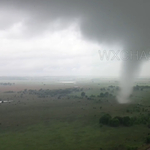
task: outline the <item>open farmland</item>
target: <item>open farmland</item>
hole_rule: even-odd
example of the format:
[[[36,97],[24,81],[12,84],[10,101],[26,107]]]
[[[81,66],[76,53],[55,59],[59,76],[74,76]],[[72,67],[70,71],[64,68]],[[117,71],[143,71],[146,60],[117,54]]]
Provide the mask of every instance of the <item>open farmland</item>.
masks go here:
[[[143,121],[137,123],[130,126],[124,126],[122,125],[115,127],[99,123],[100,117],[107,113],[113,117],[118,116],[125,116],[141,118],[144,116],[149,116],[150,110],[150,89],[148,83],[143,81],[141,82],[136,82],[133,93],[131,96],[131,103],[125,104],[119,104],[116,99],[116,95],[119,91],[118,82],[110,80],[100,81],[86,80],[86,81],[74,83],[66,83],[62,82],[58,83],[45,82],[15,82],[15,84],[9,85],[0,85],[0,98],[1,102],[0,107],[0,149],[5,150],[20,150],[20,149],[24,150],[28,149],[31,150],[35,149],[40,150],[57,150],[61,149],[66,150],[108,150],[123,150],[138,149],[140,150],[148,148],[149,146],[146,140],[150,134],[149,126],[150,122],[149,117],[145,122]]]

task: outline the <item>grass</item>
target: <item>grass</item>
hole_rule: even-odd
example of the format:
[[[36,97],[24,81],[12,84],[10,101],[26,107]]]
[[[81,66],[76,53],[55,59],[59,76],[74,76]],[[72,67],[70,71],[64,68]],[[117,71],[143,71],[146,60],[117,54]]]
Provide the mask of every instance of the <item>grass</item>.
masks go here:
[[[20,98],[20,94],[16,92],[11,94],[0,92],[1,98],[10,99],[15,100],[11,103],[6,103],[0,104],[0,149],[5,150],[34,150],[32,149],[41,150],[99,150],[101,147],[104,150],[112,150],[121,145],[125,147],[130,146],[136,146],[140,148],[148,146],[144,144],[147,134],[150,133],[150,129],[145,125],[136,125],[129,127],[114,127],[104,126],[100,127],[99,122],[100,116],[104,113],[109,113],[113,116],[119,115],[122,116],[128,115],[129,116],[139,115],[141,113],[148,113],[146,112],[138,112],[134,111],[130,113],[126,111],[127,109],[132,110],[137,106],[137,103],[127,104],[122,105],[115,102],[111,103],[104,100],[102,102],[98,101],[98,98],[94,98],[94,100],[78,99],[73,98],[69,99],[63,98],[58,100],[56,97],[50,98],[50,97],[42,99],[34,95],[24,95]],[[144,108],[150,110],[149,105],[149,93],[146,91],[139,93],[134,93],[134,96],[141,96],[143,104],[140,109]],[[89,95],[98,93],[99,87],[94,84],[91,86],[86,84],[82,87],[91,88],[92,86],[92,90],[84,90]],[[30,84],[29,88],[26,83],[25,88],[21,85],[21,89],[28,89],[32,86]],[[34,89],[41,89],[41,84],[35,87],[31,87]],[[6,90],[7,91],[11,90],[8,87]],[[58,87],[55,84],[55,88],[61,87]],[[20,89],[18,84],[19,91]]]
[[[48,150],[50,149],[55,150],[60,149],[64,150],[68,149],[73,150],[79,149],[84,150],[89,150],[91,149],[96,150],[102,147],[105,149],[112,147],[114,147],[121,144],[135,146],[135,145],[140,146],[143,144],[143,140],[145,140],[140,137],[142,137],[147,133],[147,129],[143,126],[136,126],[128,128],[128,127],[113,128],[105,126],[104,126],[100,128],[97,126],[86,125],[81,122],[74,122],[70,123],[66,122],[54,121],[52,123],[44,124],[38,124],[33,126],[29,126],[19,131],[8,132],[0,134],[0,140],[1,142],[0,149],[7,150],[11,149],[12,150],[17,150],[21,149],[24,150],[28,149],[31,150],[35,149],[42,150]]]

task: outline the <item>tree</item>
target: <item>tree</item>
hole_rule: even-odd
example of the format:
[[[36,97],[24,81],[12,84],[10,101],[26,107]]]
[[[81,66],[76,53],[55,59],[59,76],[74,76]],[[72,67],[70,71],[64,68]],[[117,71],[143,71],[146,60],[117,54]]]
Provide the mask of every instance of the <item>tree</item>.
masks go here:
[[[110,125],[113,127],[118,127],[120,124],[119,120],[116,118],[114,118],[110,120]]]
[[[146,143],[149,144],[150,142],[150,137],[149,135],[146,139]]]
[[[106,97],[110,94],[107,92],[105,92],[104,95]]]
[[[115,116],[117,117],[113,117],[119,120],[120,124],[123,124],[123,118],[119,116]]]
[[[104,97],[104,93],[100,93],[100,97]]]
[[[85,92],[82,92],[81,95],[83,98],[85,96]]]
[[[132,122],[129,116],[125,116],[125,118],[124,116],[122,121],[124,122],[122,122],[124,126],[131,126],[132,124]]]
[[[99,123],[100,123],[108,125],[112,117],[108,114],[105,114],[100,118]]]

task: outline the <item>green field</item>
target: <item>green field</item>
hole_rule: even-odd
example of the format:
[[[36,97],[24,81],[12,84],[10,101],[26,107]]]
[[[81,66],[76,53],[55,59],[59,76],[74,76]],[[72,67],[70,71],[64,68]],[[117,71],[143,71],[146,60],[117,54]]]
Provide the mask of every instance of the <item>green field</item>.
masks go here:
[[[106,125],[100,125],[99,120],[102,115],[106,113],[110,114],[112,117],[119,116],[127,116],[131,117],[144,115],[148,115],[150,112],[150,89],[146,88],[142,90],[134,90],[131,99],[131,103],[127,104],[119,104],[116,100],[118,82],[112,81],[106,81],[92,82],[88,81],[84,82],[78,82],[75,86],[74,84],[56,83],[49,83],[45,81],[44,83],[33,83],[29,82],[17,83],[14,85],[8,86],[0,85],[0,97],[2,101],[9,101],[0,104],[0,149],[3,150],[55,150],[124,150],[134,150],[137,146],[139,150],[144,150],[150,146],[145,142],[150,132],[148,125],[150,122],[141,123],[130,126],[123,126],[113,127]],[[100,97],[100,93],[104,93],[107,92],[112,96]],[[141,86],[146,84],[145,82],[141,82],[137,85]],[[81,97],[81,92],[85,92],[85,96]],[[109,88],[113,85],[113,89]],[[104,92],[101,88],[105,88]],[[65,90],[69,88],[69,92]]]

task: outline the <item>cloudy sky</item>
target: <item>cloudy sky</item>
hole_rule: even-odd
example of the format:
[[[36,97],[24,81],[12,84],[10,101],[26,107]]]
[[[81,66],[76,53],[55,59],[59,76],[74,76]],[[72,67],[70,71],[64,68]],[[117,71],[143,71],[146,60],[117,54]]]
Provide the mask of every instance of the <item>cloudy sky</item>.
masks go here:
[[[17,76],[36,76],[74,75],[103,76],[109,76],[116,77],[120,75],[120,71],[122,67],[123,62],[116,59],[112,61],[100,60],[98,50],[114,50],[114,51],[127,49],[131,45],[139,45],[135,47],[149,48],[149,41],[150,37],[149,30],[149,7],[150,2],[147,0],[142,1],[138,0],[133,2],[128,0],[104,0],[95,0],[91,1],[87,0],[41,0],[6,0],[4,1],[0,1],[0,68],[1,72],[0,76]],[[142,65],[141,76],[149,76],[150,71],[148,68],[150,62],[147,62]]]

